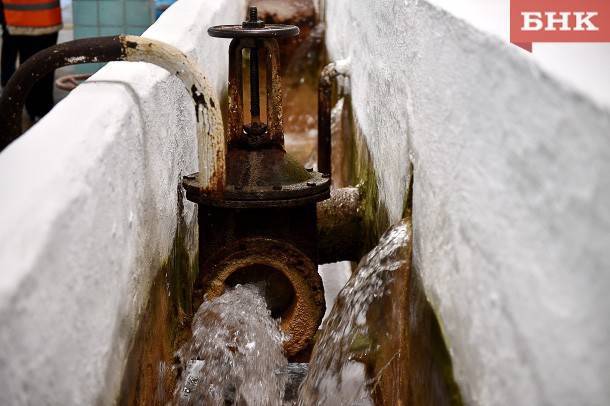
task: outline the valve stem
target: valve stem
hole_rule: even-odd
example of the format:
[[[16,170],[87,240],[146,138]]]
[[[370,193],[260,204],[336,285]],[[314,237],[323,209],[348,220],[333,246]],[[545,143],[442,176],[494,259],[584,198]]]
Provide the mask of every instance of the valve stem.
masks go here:
[[[249,22],[256,22],[258,19],[257,11],[257,7],[252,6],[250,7],[249,8]]]
[[[260,123],[260,105],[259,82],[259,69],[258,46],[250,48],[250,90],[251,106],[250,110],[252,123]]]
[[[253,124],[260,124],[260,101],[259,74],[258,41],[255,39],[255,46],[250,49],[250,97],[251,101],[250,105],[251,121],[251,128],[259,126]],[[242,24],[242,27],[251,29],[264,28],[265,25],[263,21],[258,19],[257,7],[251,6],[249,9],[249,19]]]

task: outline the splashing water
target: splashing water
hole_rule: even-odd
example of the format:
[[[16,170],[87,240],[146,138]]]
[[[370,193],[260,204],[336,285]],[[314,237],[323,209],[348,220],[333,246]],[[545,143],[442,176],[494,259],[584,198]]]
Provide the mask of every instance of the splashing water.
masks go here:
[[[384,297],[389,294],[389,287],[397,270],[410,264],[410,256],[408,246],[411,242],[410,226],[403,221],[384,234],[379,243],[361,262],[355,274],[339,294],[333,310],[322,326],[322,334],[313,350],[309,372],[301,386],[298,404],[303,406],[320,405],[374,405],[373,391],[376,384],[376,376],[370,377],[370,372],[377,374],[382,373],[371,365],[370,359],[378,351],[384,335],[383,328],[374,325],[375,321],[371,315],[383,311]]]
[[[339,294],[332,311],[322,326],[322,333],[315,347],[309,364],[289,364],[283,355],[282,342],[284,338],[277,321],[272,318],[261,292],[254,285],[238,285],[218,298],[202,304],[193,320],[193,338],[178,351],[180,374],[174,395],[174,405],[255,405],[284,406],[297,404],[301,406],[320,405],[374,405],[378,399],[375,391],[382,372],[392,362],[397,360],[392,356],[380,369],[378,363],[388,343],[388,320],[380,320],[379,314],[387,313],[387,300],[392,293],[393,279],[401,277],[399,271],[410,264],[410,225],[406,222],[402,222],[389,230],[381,239],[379,244],[363,259],[354,275]]]
[[[286,381],[286,377],[281,371],[288,365],[282,349],[283,336],[277,321],[272,318],[263,297],[256,286],[249,285],[238,285],[216,299],[203,303],[194,316],[192,331],[192,339],[178,351],[181,372],[174,395],[174,405],[229,405],[268,406],[281,405]]]

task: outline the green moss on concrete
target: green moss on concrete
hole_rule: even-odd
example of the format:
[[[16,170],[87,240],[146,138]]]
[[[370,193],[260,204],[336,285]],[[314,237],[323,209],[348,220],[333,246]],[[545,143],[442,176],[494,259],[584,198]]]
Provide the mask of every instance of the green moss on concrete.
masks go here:
[[[171,253],[164,259],[157,272],[151,288],[148,303],[140,321],[138,330],[128,360],[123,379],[122,390],[117,403],[124,405],[162,405],[171,399],[171,394],[175,385],[175,378],[171,372],[173,354],[188,337],[192,310],[193,285],[198,271],[198,254],[192,254],[188,244],[195,240],[194,235],[197,224],[186,224],[183,214],[184,208],[182,191],[178,190],[177,223]]]
[[[453,367],[450,354],[442,332],[441,325],[435,312],[431,310],[432,314],[431,319],[432,324],[431,343],[431,349],[433,361],[435,364],[439,366],[441,376],[443,377],[443,381],[447,386],[448,393],[450,398],[450,404],[453,406],[463,406],[463,401],[459,387],[454,379]]]
[[[184,203],[182,198],[181,191],[179,191],[178,208],[178,223],[176,228],[173,247],[168,258],[161,267],[161,272],[165,273],[168,280],[168,289],[172,298],[173,310],[176,316],[183,314],[192,314],[192,307],[193,285],[198,272],[198,262],[190,254],[186,243],[188,236],[188,232],[192,233],[184,220],[183,214],[184,208]],[[195,223],[192,227],[198,227]]]
[[[376,245],[380,237],[390,225],[387,208],[381,201],[379,196],[378,181],[366,141],[351,109],[351,100],[350,96],[344,96],[344,108],[341,127],[343,132],[341,138],[344,144],[342,148],[347,165],[343,166],[343,170],[348,172],[342,175],[351,185],[357,185],[360,190],[362,198],[361,210],[363,222],[363,255]]]

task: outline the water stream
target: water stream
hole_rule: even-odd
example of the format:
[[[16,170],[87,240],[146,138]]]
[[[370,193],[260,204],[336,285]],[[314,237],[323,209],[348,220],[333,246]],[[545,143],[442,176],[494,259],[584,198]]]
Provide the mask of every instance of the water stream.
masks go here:
[[[407,248],[410,243],[410,234],[408,225],[403,221],[384,234],[379,243],[360,263],[354,275],[338,295],[332,311],[321,327],[322,333],[315,346],[310,363],[310,369],[300,389],[299,405],[375,405],[375,391],[381,374],[396,358],[397,353],[392,355],[388,363],[381,368],[375,368],[374,358],[383,350],[381,337],[390,333],[377,323],[376,308],[383,307],[383,298],[391,293],[390,285],[399,270],[409,265],[410,259]],[[395,330],[400,330],[400,321],[396,320]]]
[[[227,405],[270,406],[281,405],[287,376],[284,372],[287,362],[282,351],[282,343],[283,337],[277,321],[273,319],[258,288],[252,285],[238,285],[218,298],[202,303],[193,320],[191,339],[181,347],[177,354],[178,362],[176,367],[179,378],[174,395],[174,404],[182,406],[191,405]]]
[[[401,223],[385,233],[378,245],[361,262],[355,274],[339,294],[336,304],[322,327],[322,333],[315,347],[309,364],[288,364],[282,353],[282,336],[277,320],[273,319],[258,288],[252,285],[238,285],[218,298],[203,303],[195,315],[192,328],[193,336],[178,352],[177,372],[179,377],[174,396],[174,405],[293,405],[373,405],[379,373],[368,358],[376,354],[383,343],[375,337],[379,331],[372,331],[371,316],[377,307],[381,306],[397,271],[411,260],[406,254],[410,236],[407,224]],[[300,391],[296,389],[305,376]]]

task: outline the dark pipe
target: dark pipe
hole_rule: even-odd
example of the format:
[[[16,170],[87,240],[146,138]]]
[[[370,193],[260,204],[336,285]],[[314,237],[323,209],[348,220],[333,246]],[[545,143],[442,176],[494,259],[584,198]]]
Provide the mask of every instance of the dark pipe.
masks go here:
[[[259,59],[258,42],[255,38],[255,46],[250,49],[250,78],[251,120],[252,124],[260,122],[260,105],[259,82]],[[243,23],[244,28],[249,27],[260,28],[262,22],[258,18],[257,7],[251,6],[249,9],[249,20]]]
[[[361,193],[357,187],[345,187],[347,188],[334,189],[331,193],[331,198],[317,204],[317,223],[319,246],[318,255],[320,264],[344,261],[359,261],[363,253],[363,205]]]
[[[320,76],[318,94],[318,171],[331,177],[331,164],[332,150],[331,143],[332,139],[331,134],[332,87],[333,80],[339,76],[346,76],[344,72],[338,71],[335,63],[329,63],[322,71]]]
[[[0,151],[21,135],[22,131],[22,114],[25,101],[33,86],[38,80],[57,69],[64,66],[87,63],[105,62],[121,60],[125,57],[125,50],[120,36],[109,36],[96,38],[82,39],[56,45],[36,53],[23,64],[19,68],[11,78],[4,89],[0,102]]]
[[[319,82],[318,97],[318,171],[324,174],[331,175],[331,111],[332,81],[331,75],[334,70],[334,66],[326,65],[322,71]]]
[[[21,120],[24,103],[31,89],[37,80],[56,69],[64,66],[94,62],[122,61],[151,63],[164,69],[179,78],[190,95],[194,105],[196,117],[195,123],[199,150],[198,155],[200,169],[198,179],[202,193],[221,195],[225,184],[225,142],[219,104],[215,99],[212,88],[196,64],[178,49],[171,45],[155,40],[137,36],[119,35],[119,36],[85,39],[72,41],[53,46],[36,54],[21,65],[9,82],[0,100],[0,151],[21,135]]]

